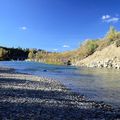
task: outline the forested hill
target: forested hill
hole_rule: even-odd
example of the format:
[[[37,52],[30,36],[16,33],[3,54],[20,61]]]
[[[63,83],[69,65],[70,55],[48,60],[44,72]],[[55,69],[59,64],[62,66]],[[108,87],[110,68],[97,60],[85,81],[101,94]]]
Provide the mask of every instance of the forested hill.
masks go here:
[[[29,48],[23,49],[19,47],[17,48],[9,48],[1,46],[0,47],[0,58],[1,62],[3,60],[24,60],[28,59],[33,60],[38,59],[36,58],[39,57],[40,60],[41,58],[42,57],[36,55],[38,55],[38,53],[44,54],[42,55],[45,56],[49,53],[51,53],[41,49],[27,49]],[[36,57],[34,56],[36,56],[38,56]]]
[[[29,49],[28,51],[28,49],[16,48],[8,48],[0,46],[0,60],[24,60],[28,58]]]

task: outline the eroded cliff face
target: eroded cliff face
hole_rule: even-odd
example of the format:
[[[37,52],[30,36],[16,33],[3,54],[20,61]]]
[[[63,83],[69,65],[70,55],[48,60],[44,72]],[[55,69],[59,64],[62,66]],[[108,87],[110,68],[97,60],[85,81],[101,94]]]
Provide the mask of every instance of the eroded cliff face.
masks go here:
[[[74,63],[72,63],[76,66],[81,66],[92,67],[96,67],[103,68],[101,67],[110,68],[120,69],[120,47],[117,47],[113,44],[109,46],[100,51],[97,51],[93,54],[82,60],[78,61]]]

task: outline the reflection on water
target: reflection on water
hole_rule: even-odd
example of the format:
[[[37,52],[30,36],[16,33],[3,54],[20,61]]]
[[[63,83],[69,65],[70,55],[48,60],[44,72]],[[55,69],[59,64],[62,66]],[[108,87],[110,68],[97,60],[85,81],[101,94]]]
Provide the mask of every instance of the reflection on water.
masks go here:
[[[22,72],[45,76],[53,78],[58,80],[63,83],[68,87],[69,87],[73,90],[80,93],[81,94],[83,94],[88,98],[93,100],[102,101],[113,104],[119,106],[120,102],[120,71],[118,70],[105,69],[89,68],[82,68],[66,66],[60,66],[43,64],[39,63],[29,62],[7,62],[3,61],[5,62],[0,62],[0,66],[5,66],[15,68],[17,71]]]

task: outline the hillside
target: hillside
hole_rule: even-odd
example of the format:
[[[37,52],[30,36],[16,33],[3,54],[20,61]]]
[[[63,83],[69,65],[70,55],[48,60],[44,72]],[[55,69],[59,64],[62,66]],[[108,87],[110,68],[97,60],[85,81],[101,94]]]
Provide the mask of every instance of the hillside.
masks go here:
[[[76,62],[74,65],[79,66],[95,67],[99,67],[102,68],[100,67],[113,68],[111,67],[115,68],[120,69],[120,47],[116,47],[116,45],[114,44],[111,45],[105,48],[100,51],[97,51],[91,55],[84,59]]]
[[[86,49],[91,48],[91,49],[89,52],[90,53],[90,51],[92,50],[93,52],[90,54],[88,54],[86,54],[85,58],[73,61],[73,65],[80,66],[94,67],[98,67],[103,68],[101,67],[110,68],[115,68],[120,69],[120,32],[117,32],[112,26],[104,38],[100,39],[101,40],[93,41],[93,42],[90,46],[89,44],[86,48],[86,46],[88,43],[89,42],[90,45],[90,40],[85,43],[84,47],[85,51]],[[79,49],[80,49],[79,51],[81,50],[81,46]],[[93,45],[94,43],[94,47]]]

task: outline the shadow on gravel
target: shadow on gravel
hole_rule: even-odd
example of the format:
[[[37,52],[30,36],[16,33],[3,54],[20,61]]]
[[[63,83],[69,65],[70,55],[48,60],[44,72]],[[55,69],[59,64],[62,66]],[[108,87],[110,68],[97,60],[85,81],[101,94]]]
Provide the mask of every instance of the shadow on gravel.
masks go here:
[[[0,73],[13,73],[15,70],[11,68],[1,68],[0,66]]]
[[[36,90],[36,88],[41,87],[45,87],[45,82],[43,85],[39,82],[24,80],[14,79],[4,78],[0,78],[0,120],[88,120],[98,120],[102,119],[109,120],[114,120],[118,118],[120,118],[120,113],[118,112],[116,113],[111,110],[107,110],[100,108],[95,107],[91,108],[82,106],[81,102],[86,102],[79,99],[75,99],[78,98],[76,94],[70,92],[60,91],[54,90],[56,91],[48,90]],[[17,85],[23,87],[23,89],[17,89]],[[46,87],[49,87],[47,83]],[[11,89],[11,85],[13,86]],[[88,105],[89,107],[89,103],[88,101]]]

